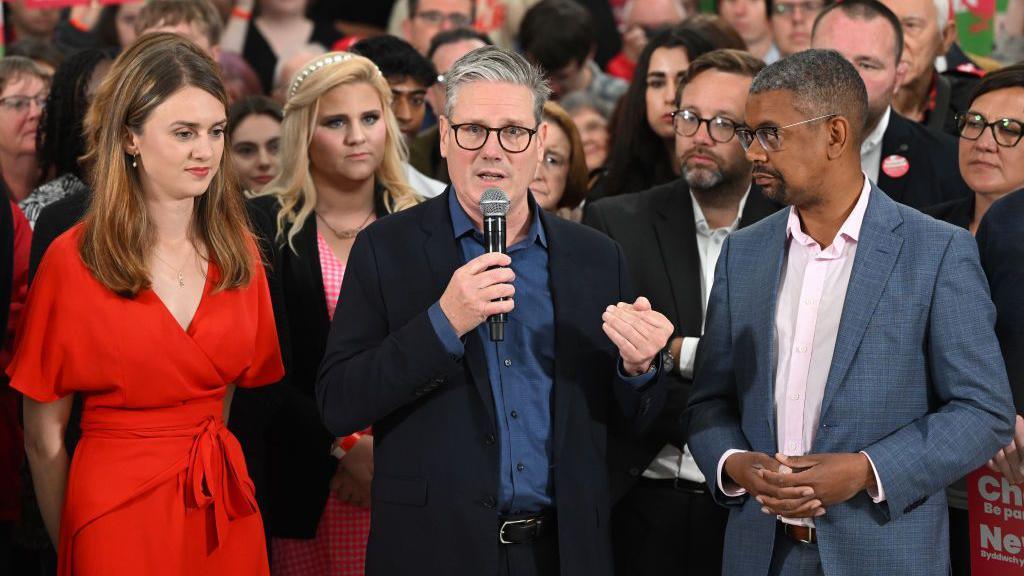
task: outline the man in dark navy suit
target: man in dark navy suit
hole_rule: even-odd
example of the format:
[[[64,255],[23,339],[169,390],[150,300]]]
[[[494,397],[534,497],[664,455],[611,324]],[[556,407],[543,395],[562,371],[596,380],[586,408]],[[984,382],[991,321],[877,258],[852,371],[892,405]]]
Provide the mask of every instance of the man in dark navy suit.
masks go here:
[[[606,445],[609,428],[641,434],[664,403],[663,350],[672,331],[671,323],[644,298],[635,298],[621,249],[604,235],[541,211],[527,188],[543,155],[546,128],[540,117],[549,90],[539,71],[514,52],[484,46],[459,59],[446,76],[446,108],[440,119],[441,144],[453,185],[438,198],[382,219],[360,233],[352,249],[316,392],[328,430],[340,437],[373,424],[375,448],[367,574],[403,576],[418,573],[473,576],[610,575],[612,570]],[[508,254],[484,253],[480,199],[489,188],[500,188],[508,194]],[[499,312],[509,313],[503,341],[493,342],[484,319]]]
[[[876,0],[849,0],[831,5],[818,16],[812,33],[812,47],[836,50],[855,66],[868,91],[869,107],[866,135],[861,145],[862,171],[894,200],[920,210],[941,203],[971,195],[959,172],[958,153],[956,138],[948,134],[927,128],[900,115],[892,107],[893,97],[907,71],[907,65],[901,59],[903,52],[903,32],[899,20],[891,10]]]

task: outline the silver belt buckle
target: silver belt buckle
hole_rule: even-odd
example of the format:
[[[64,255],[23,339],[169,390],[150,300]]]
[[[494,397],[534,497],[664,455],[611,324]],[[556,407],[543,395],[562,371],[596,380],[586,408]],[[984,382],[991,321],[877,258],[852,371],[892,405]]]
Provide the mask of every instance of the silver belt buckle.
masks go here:
[[[535,521],[535,519],[529,519],[516,520],[508,521],[504,521],[501,526],[499,532],[499,539],[500,543],[505,544],[514,544],[514,542],[505,539],[504,534],[505,530],[508,526],[517,525],[527,525]]]

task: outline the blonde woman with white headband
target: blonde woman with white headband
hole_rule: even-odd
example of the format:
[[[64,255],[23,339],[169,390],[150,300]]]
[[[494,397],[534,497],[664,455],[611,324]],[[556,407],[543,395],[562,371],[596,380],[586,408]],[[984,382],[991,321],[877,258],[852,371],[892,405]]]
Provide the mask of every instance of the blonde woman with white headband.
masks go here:
[[[369,492],[373,466],[373,437],[367,432],[335,440],[322,425],[314,398],[314,385],[343,279],[348,255],[357,235],[377,219],[419,203],[420,199],[404,178],[402,166],[406,153],[397,122],[390,109],[390,88],[374,64],[362,57],[338,51],[319,56],[302,68],[289,87],[280,145],[281,171],[251,202],[254,227],[263,240],[279,302],[283,354],[288,359],[286,380],[275,415],[269,420],[265,502],[267,524],[272,540],[272,572],[275,576],[362,574],[369,523]]]

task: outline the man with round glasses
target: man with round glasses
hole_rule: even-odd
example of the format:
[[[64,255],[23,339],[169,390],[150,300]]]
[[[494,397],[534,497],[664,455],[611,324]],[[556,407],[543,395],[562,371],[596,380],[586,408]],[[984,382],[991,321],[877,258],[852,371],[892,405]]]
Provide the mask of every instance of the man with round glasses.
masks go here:
[[[868,111],[867,91],[855,67],[836,51],[812,49],[787,57],[761,71],[752,83],[746,106],[746,127],[739,130],[757,184],[789,208],[729,236],[721,250],[686,416],[691,450],[717,502],[730,508],[722,576],[931,575],[949,573],[946,486],[978,467],[1010,441],[1014,415],[1005,371],[994,329],[995,313],[972,237],[968,233],[893,201],[862,173],[860,152]]]
[[[679,86],[674,112],[675,149],[682,176],[677,180],[646,191],[603,199],[588,208],[584,222],[609,235],[622,246],[638,289],[650,298],[653,307],[668,316],[676,330],[669,346],[677,362],[668,376],[669,396],[656,428],[640,440],[617,438],[612,467],[614,494],[625,493],[614,511],[613,537],[617,573],[640,576],[660,574],[720,575],[727,511],[715,504],[688,449],[678,424],[691,388],[695,353],[703,331],[704,315],[721,246],[729,234],[777,211],[780,205],[764,197],[759,188],[751,185],[751,164],[746,158],[734,131],[745,123],[744,107],[752,78],[765,64],[745,52],[719,49],[694,59]]]
[[[484,46],[458,59],[447,74],[445,108],[440,120],[440,145],[453,183],[443,195],[379,220],[360,233],[351,251],[336,316],[321,368],[317,394],[327,428],[339,436],[374,425],[373,525],[367,550],[367,574],[403,576],[421,572],[459,576],[612,576],[610,501],[606,440],[612,427],[622,434],[643,434],[660,411],[664,398],[664,350],[673,325],[644,298],[635,298],[622,250],[605,236],[541,210],[528,189],[543,155],[547,129],[540,117],[549,89],[539,70],[515,52]],[[506,204],[507,253],[486,252],[483,197]],[[490,333],[487,317],[507,313],[503,338]]]

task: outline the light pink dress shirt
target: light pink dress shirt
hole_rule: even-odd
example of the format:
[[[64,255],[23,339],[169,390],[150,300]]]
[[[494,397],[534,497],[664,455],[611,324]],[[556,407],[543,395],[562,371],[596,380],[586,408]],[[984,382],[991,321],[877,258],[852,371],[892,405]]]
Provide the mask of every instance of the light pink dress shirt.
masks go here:
[[[791,208],[787,228],[788,244],[783,266],[775,317],[774,348],[777,352],[774,397],[778,451],[791,457],[810,453],[819,423],[821,406],[836,344],[846,294],[855,258],[860,231],[870,198],[871,184],[865,175],[862,191],[854,208],[829,246],[824,249],[802,230],[799,214],[795,207]],[[721,458],[718,471],[719,487],[729,496],[742,495],[746,491],[736,486],[723,486],[721,470],[726,458],[739,450],[729,450]],[[783,522],[814,527],[813,520],[781,518]],[[870,495],[877,502],[883,501],[884,494],[878,481],[879,493]]]

